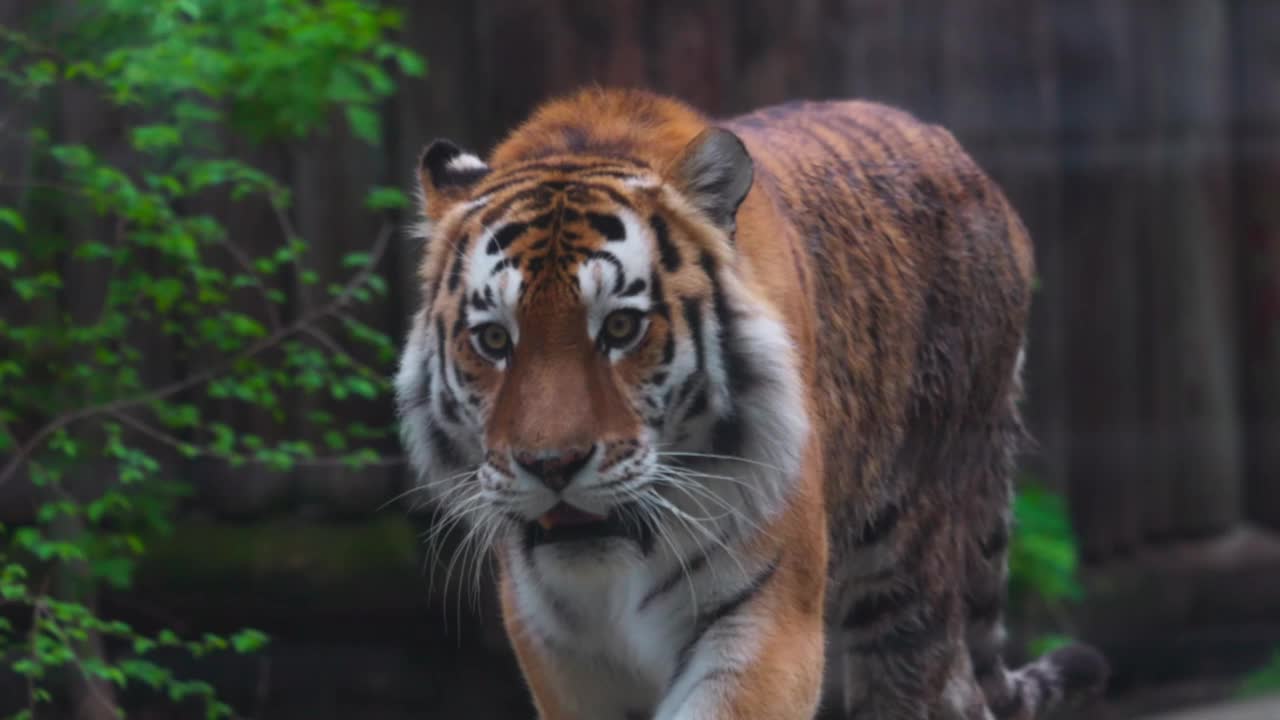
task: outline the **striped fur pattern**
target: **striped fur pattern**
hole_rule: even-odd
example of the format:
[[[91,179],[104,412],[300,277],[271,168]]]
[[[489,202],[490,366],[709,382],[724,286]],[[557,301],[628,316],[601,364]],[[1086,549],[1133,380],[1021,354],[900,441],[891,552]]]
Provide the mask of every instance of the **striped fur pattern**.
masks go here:
[[[396,382],[403,437],[424,489],[452,522],[468,527],[462,553],[497,556],[505,625],[542,718],[809,718],[824,693],[850,718],[1030,718],[1101,685],[1106,666],[1093,650],[1075,645],[1014,671],[1000,660],[1013,455],[1022,436],[1016,405],[1033,261],[1027,234],[1001,193],[944,131],[882,106],[858,102],[796,104],[767,109],[716,126],[681,103],[642,92],[592,90],[546,104],[484,160],[441,140],[421,158],[424,301],[405,346]]]

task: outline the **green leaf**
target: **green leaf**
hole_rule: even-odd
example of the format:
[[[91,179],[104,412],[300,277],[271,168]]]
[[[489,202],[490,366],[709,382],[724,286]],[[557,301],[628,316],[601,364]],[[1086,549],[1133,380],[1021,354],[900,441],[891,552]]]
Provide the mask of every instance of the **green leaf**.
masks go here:
[[[236,334],[251,337],[260,337],[265,335],[266,331],[265,327],[255,320],[245,315],[237,313],[230,313],[227,317],[231,330]]]
[[[347,253],[341,260],[342,267],[349,268],[363,267],[368,265],[371,259],[371,254],[364,252]]]
[[[178,145],[181,141],[181,133],[175,126],[158,124],[137,127],[132,130],[131,141],[135,149],[144,152],[154,152],[171,148]]]
[[[17,211],[12,208],[6,207],[0,207],[0,223],[3,223],[19,233],[25,233],[27,228],[25,220]]]
[[[408,206],[408,198],[400,189],[392,187],[378,187],[370,190],[366,196],[364,205],[373,211],[401,209]]]
[[[1030,654],[1034,657],[1038,657],[1071,644],[1074,642],[1073,638],[1065,635],[1049,633],[1037,636],[1029,642],[1029,648]]]
[[[16,270],[21,261],[21,256],[16,250],[6,249],[0,249],[0,265],[7,270],[12,271]]]
[[[406,75],[413,77],[419,77],[425,74],[427,68],[426,61],[422,59],[419,55],[407,49],[399,48],[394,52],[394,56],[401,72]]]
[[[150,285],[149,292],[154,300],[156,309],[161,312],[168,312],[173,306],[175,302],[185,294],[185,286],[177,278],[168,277],[158,279]]]
[[[242,654],[254,652],[265,647],[269,640],[266,634],[253,629],[244,629],[231,636],[231,644],[235,652]]]
[[[367,107],[352,105],[345,108],[347,121],[354,135],[372,145],[378,145],[381,140],[381,125],[379,115]]]
[[[372,399],[376,397],[378,393],[378,388],[370,381],[364,378],[354,376],[347,379],[347,387],[355,394],[368,399]]]

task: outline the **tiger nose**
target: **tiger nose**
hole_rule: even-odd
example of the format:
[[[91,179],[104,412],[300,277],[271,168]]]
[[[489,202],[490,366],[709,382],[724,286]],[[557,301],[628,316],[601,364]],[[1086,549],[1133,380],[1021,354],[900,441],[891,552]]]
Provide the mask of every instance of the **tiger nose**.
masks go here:
[[[514,454],[514,460],[524,470],[537,478],[550,489],[557,492],[561,491],[571,483],[574,477],[589,461],[595,450],[594,445],[588,448],[574,448],[551,451],[519,451]]]

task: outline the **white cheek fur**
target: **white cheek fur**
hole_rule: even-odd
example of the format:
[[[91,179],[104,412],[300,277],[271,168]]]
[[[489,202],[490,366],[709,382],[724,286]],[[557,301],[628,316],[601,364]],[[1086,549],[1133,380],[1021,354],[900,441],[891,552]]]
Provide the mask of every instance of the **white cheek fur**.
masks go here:
[[[634,213],[622,209],[616,214],[623,226],[625,240],[607,242],[601,251],[608,254],[615,262],[601,258],[588,259],[579,266],[577,279],[582,296],[587,303],[588,335],[594,340],[598,335],[605,318],[613,311],[625,308],[635,309],[644,312],[650,308],[650,295],[648,291],[631,296],[615,295],[621,274],[623,288],[639,280],[650,283],[654,242],[649,230]],[[614,353],[610,353],[610,360],[616,360]]]

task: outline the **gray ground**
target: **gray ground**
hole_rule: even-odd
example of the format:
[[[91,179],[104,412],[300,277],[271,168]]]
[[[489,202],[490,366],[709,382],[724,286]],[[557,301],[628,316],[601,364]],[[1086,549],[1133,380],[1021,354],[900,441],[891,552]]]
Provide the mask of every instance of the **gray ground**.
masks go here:
[[[1147,716],[1142,720],[1280,720],[1280,695],[1253,701],[1210,706],[1168,714],[1152,716]]]

